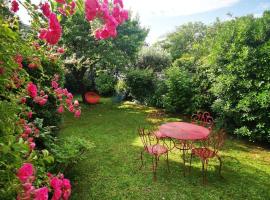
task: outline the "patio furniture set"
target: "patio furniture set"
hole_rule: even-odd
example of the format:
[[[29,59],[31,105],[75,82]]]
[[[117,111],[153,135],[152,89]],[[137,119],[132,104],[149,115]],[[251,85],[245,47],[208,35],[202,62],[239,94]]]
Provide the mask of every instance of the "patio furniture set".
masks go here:
[[[225,134],[224,130],[214,131],[213,128],[214,124],[214,120],[208,112],[197,112],[196,114],[192,115],[190,123],[186,122],[171,122],[163,124],[157,128],[159,130],[147,130],[143,128],[139,128],[138,132],[144,147],[142,151],[140,156],[141,162],[141,169],[144,165],[143,153],[146,153],[152,156],[152,164],[153,178],[155,182],[157,178],[156,174],[159,158],[165,155],[168,169],[169,169],[169,154],[172,150],[177,149],[181,151],[182,153],[184,172],[184,177],[186,174],[186,164],[189,160],[189,173],[191,170],[191,166],[193,157],[199,157],[202,163],[202,169],[203,183],[206,184],[206,175],[208,163],[210,159],[215,158],[219,159],[219,174],[221,175],[222,160],[218,153],[219,149],[223,146],[225,138]]]

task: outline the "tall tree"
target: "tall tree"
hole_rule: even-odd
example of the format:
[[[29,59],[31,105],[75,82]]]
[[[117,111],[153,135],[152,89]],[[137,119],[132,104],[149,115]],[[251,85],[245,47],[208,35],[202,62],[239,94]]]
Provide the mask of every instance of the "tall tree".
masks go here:
[[[143,44],[148,33],[147,29],[141,27],[138,18],[128,20],[117,29],[118,33],[117,38],[105,40],[97,40],[89,33],[90,25],[85,19],[84,15],[78,11],[74,16],[70,18],[65,22],[64,27],[63,44],[67,50],[65,55],[66,59],[65,65],[68,71],[74,76],[76,83],[80,89],[79,91],[82,95],[86,92],[86,87],[83,81],[86,72],[89,71],[92,76],[91,80],[93,81],[94,79],[96,69],[108,69],[116,72],[129,65],[136,57],[137,53]]]

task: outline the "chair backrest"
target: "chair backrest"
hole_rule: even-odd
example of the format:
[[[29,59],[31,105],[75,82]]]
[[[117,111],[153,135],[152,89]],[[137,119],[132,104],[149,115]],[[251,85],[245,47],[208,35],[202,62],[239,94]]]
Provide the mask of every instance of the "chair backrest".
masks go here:
[[[154,135],[152,131],[147,130],[144,128],[139,128],[138,131],[138,133],[140,137],[145,149],[147,149],[147,147],[153,145],[157,144],[157,139],[155,135]]]
[[[220,129],[219,131],[212,131],[210,135],[209,134],[208,142],[208,146],[214,149],[212,150],[216,153],[221,149],[224,144],[226,136],[226,133],[224,129]]]
[[[214,125],[214,121],[212,116],[211,116],[209,112],[204,112],[198,111],[197,113],[192,115],[191,120],[192,123],[200,125],[210,129],[210,130],[212,129]]]

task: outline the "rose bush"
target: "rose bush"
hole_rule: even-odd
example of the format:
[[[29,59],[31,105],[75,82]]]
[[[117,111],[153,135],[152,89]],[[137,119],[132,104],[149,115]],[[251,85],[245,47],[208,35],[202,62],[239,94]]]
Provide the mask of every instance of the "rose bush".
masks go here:
[[[62,34],[62,30],[60,18],[72,16],[75,13],[76,5],[75,1],[65,0],[57,0],[49,2],[45,2],[38,5],[32,4],[31,1],[20,1],[14,0],[9,4],[5,1],[1,0],[0,27],[0,120],[0,193],[1,199],[14,199],[17,195],[17,199],[24,199],[47,200],[51,195],[53,200],[62,199],[69,199],[71,192],[71,184],[69,180],[65,178],[63,174],[56,172],[56,176],[50,174],[46,175],[49,168],[53,170],[54,155],[58,153],[46,150],[57,138],[51,134],[52,124],[46,113],[54,109],[53,116],[59,115],[67,110],[73,113],[75,117],[80,117],[81,113],[79,102],[73,99],[73,95],[64,88],[62,88],[63,82],[61,76],[64,72],[61,68],[61,56],[65,51],[63,47],[57,46]],[[85,5],[86,19],[90,21],[100,18],[105,23],[93,33],[97,39],[104,39],[117,36],[116,27],[128,18],[127,12],[123,8],[123,4],[121,0],[115,1],[111,4],[106,0],[103,2],[86,0]],[[26,35],[22,34],[19,25],[17,17],[12,14],[17,12],[22,6],[25,7],[32,18],[31,30],[26,31]],[[93,2],[95,10],[93,14],[92,6]],[[58,66],[51,68],[47,66]],[[83,146],[83,142],[78,147]]]

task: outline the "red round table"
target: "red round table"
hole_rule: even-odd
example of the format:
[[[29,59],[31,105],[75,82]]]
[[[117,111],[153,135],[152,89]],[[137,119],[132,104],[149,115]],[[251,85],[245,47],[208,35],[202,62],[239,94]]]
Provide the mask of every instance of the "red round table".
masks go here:
[[[156,132],[156,136],[159,138],[170,138],[180,140],[188,140],[192,141],[197,140],[202,140],[207,139],[208,135],[209,135],[210,131],[209,129],[195,124],[184,122],[169,122],[171,123],[167,123],[160,126],[158,131]]]
[[[193,145],[192,144],[193,141],[199,140],[203,140],[207,139],[209,134],[210,134],[210,130],[207,128],[195,124],[184,122],[169,122],[171,123],[166,123],[160,126],[158,131],[155,132],[156,137],[162,139],[166,139],[167,138],[171,140],[169,141],[174,141],[173,146],[170,150],[174,148],[176,148],[182,151],[183,155],[184,173],[184,177],[185,175],[185,171],[186,155],[187,151],[191,150]],[[170,146],[172,145],[168,145],[166,146]]]

